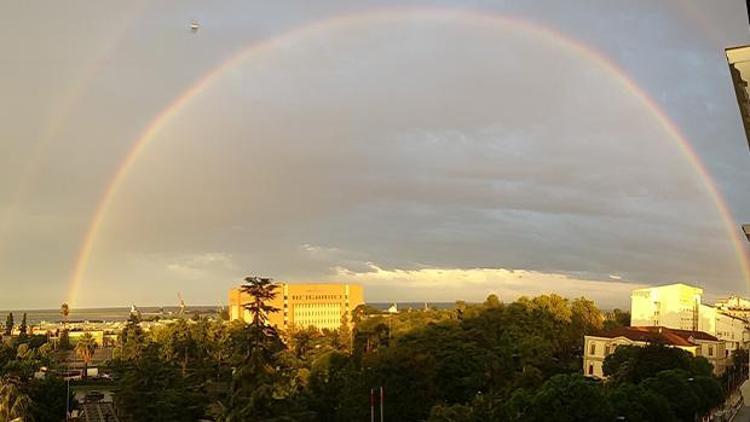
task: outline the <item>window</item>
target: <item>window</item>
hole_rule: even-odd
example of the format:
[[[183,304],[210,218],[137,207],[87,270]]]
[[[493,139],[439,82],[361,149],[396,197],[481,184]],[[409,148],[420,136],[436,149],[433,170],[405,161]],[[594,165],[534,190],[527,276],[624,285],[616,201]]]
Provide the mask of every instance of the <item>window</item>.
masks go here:
[[[592,342],[590,345],[590,355],[595,355],[596,353],[596,344]]]
[[[611,346],[607,345],[605,347],[605,353],[604,351],[605,356],[608,356],[610,353],[610,347]]]
[[[594,369],[593,364],[589,364],[588,369],[588,375],[593,375],[594,373]]]
[[[708,348],[708,356],[714,356],[714,350],[712,345],[709,345]]]

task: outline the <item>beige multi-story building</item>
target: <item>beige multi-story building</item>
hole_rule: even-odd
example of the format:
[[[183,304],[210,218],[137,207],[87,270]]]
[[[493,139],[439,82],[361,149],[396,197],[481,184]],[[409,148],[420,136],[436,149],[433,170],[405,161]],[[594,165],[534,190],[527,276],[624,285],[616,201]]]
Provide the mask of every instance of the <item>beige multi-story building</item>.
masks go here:
[[[584,347],[583,370],[584,375],[597,378],[605,378],[603,371],[603,363],[605,358],[616,351],[618,346],[627,345],[643,347],[651,343],[657,342],[682,349],[696,356],[704,356],[713,366],[714,375],[720,375],[725,372],[727,359],[726,343],[714,336],[701,331],[684,330],[653,326],[643,327],[633,326],[631,327],[621,327],[594,335],[584,337]]]
[[[362,285],[352,284],[293,284],[281,282],[277,283],[277,295],[269,304],[280,311],[269,314],[269,324],[281,329],[314,327],[320,329],[338,329],[341,325],[343,319],[351,321],[351,312],[358,306],[364,303],[363,290]],[[231,288],[229,295],[229,315],[231,320],[241,319],[247,322],[251,321],[251,316],[243,305],[251,301],[251,297],[241,291],[241,287]]]
[[[681,283],[673,284],[633,290],[631,296],[631,326],[660,326],[675,329],[697,331],[702,331],[715,336],[726,343],[726,352],[731,353],[736,349],[750,347],[750,327],[746,320],[728,313],[723,308],[706,305],[701,303],[703,289]]]
[[[746,320],[726,313],[722,310],[716,307],[701,304],[700,308],[699,317],[699,329],[712,334],[727,343],[727,350],[730,354],[739,348],[746,349],[750,346],[750,329]]]

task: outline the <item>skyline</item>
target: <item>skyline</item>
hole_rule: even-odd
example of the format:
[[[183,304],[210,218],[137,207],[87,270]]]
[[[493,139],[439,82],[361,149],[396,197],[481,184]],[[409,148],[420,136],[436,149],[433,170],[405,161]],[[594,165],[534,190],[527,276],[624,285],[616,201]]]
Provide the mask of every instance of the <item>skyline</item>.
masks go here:
[[[654,6],[647,1],[626,9],[603,5],[563,9],[555,4],[420,5],[409,9],[323,3],[315,10],[292,13],[283,5],[207,4],[75,6],[30,19],[15,19],[3,29],[14,37],[0,37],[9,73],[0,86],[14,101],[0,104],[4,154],[0,212],[0,284],[15,293],[0,300],[0,308],[60,305],[77,282],[82,286],[73,299],[81,304],[171,303],[177,290],[191,303],[209,304],[249,272],[289,281],[361,282],[376,302],[424,300],[481,300],[493,291],[503,298],[556,290],[565,296],[588,296],[604,304],[641,285],[680,282],[701,285],[709,294],[749,293],[738,254],[748,260],[748,247],[727,237],[722,198],[737,221],[750,216],[750,162],[722,48],[750,41],[742,3],[726,1],[707,8],[698,3],[676,1]],[[577,42],[626,73],[608,72],[574,48]],[[659,115],[660,109],[686,136],[684,151]],[[32,5],[7,5],[12,16],[33,15]],[[625,84],[629,77],[654,105],[653,110]],[[573,41],[545,39],[534,27]],[[340,15],[364,18],[327,26]],[[221,66],[256,45],[270,45]],[[192,18],[202,24],[195,34],[187,28]],[[693,150],[708,173],[689,160]],[[712,198],[711,183],[717,184],[721,199]],[[49,33],[61,35],[55,44],[48,41]]]

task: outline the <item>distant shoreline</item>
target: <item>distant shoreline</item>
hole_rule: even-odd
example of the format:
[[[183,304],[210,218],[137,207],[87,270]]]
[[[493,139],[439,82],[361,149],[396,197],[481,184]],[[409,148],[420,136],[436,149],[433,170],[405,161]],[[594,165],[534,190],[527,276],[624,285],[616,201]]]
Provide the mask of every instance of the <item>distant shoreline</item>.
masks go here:
[[[379,309],[386,309],[390,306],[395,303],[399,308],[403,306],[407,308],[424,307],[425,303],[429,306],[441,308],[454,306],[456,302],[423,302],[407,301],[405,302],[365,302],[365,304]],[[41,312],[50,313],[54,312],[59,313],[59,308],[18,308],[16,309],[0,309],[0,315],[6,315],[11,312],[15,314],[18,312],[22,313]],[[84,312],[93,311],[130,309],[130,305],[126,306],[111,306],[93,307],[71,308],[71,314],[75,312]],[[139,310],[166,309],[175,310],[180,308],[174,305],[164,306],[153,305],[143,306],[136,305]],[[217,305],[191,305],[186,307],[188,309],[218,309],[223,306]],[[470,304],[481,303],[464,301],[465,303]]]
[[[97,321],[114,322],[127,320],[130,314],[130,306],[124,307],[71,308],[68,317],[68,321]],[[15,325],[19,323],[26,312],[28,324],[37,324],[43,322],[62,322],[62,317],[59,309],[17,309],[0,311],[0,324],[3,324],[8,314],[13,313]],[[180,308],[176,306],[145,306],[137,308],[144,317],[170,317],[179,314]],[[185,311],[186,315],[201,314],[216,314],[221,307],[216,305],[198,305],[194,306],[186,306]],[[416,309],[424,309],[425,302],[395,302],[397,306],[399,310]],[[426,306],[442,309],[448,309],[454,307],[456,302],[426,302]],[[366,304],[380,310],[387,310],[394,302],[373,302]]]

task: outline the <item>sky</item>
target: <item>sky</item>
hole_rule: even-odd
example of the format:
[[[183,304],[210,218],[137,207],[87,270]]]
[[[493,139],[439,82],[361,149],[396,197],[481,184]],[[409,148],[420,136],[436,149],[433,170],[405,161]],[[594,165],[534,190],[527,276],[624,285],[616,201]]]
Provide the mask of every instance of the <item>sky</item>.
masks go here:
[[[731,293],[750,294],[738,255],[750,256],[746,243],[739,252],[705,183],[714,184],[737,222],[750,221],[750,160],[723,51],[725,47],[750,43],[750,31],[743,1],[557,1],[264,2],[202,1],[3,2],[0,6],[0,68],[0,309],[53,308],[67,300],[78,306],[174,305],[180,291],[188,304],[226,304],[227,291],[249,273],[292,282],[362,282],[368,302],[482,300],[492,292],[505,300],[545,293],[591,297],[603,306],[628,306],[630,290],[646,285],[685,282],[703,287],[708,299]],[[624,81],[627,77],[677,126],[708,171],[708,178],[695,168],[663,121]],[[152,123],[159,122],[135,155],[130,153]],[[192,19],[201,24],[197,33],[189,30]],[[80,286],[71,296],[71,285],[78,275]],[[605,60],[624,72],[615,75]]]

